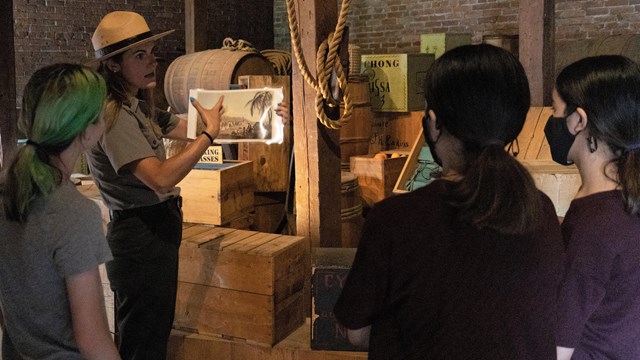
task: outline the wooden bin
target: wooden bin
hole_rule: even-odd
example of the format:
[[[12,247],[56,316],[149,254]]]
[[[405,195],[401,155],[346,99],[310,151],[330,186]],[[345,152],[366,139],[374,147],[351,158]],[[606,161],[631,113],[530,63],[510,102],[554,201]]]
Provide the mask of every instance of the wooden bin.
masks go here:
[[[304,323],[303,293],[310,274],[310,250],[308,240],[302,237],[281,235],[185,223],[180,253],[179,280],[174,328],[186,331],[270,346],[283,339]]]
[[[253,210],[254,204],[254,191],[253,168],[251,161],[234,161],[230,160],[223,163],[228,166],[218,170],[198,169],[192,170],[177,186],[181,188],[181,194],[183,198],[183,217],[185,222],[220,225],[226,225],[241,218],[247,218]]]
[[[355,156],[351,158],[350,165],[350,170],[358,179],[358,183],[361,190],[361,195],[364,205],[371,207],[375,203],[393,195],[393,189],[405,163],[410,151],[398,150],[388,150],[381,152],[387,154],[387,158],[382,159],[373,157],[376,155]],[[397,152],[402,157],[391,158],[390,155]]]

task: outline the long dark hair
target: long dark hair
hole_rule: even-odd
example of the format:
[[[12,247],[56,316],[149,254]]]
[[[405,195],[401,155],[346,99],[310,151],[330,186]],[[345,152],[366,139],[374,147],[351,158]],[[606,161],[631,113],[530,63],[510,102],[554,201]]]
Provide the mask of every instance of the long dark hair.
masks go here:
[[[128,91],[129,85],[127,81],[123,76],[121,71],[115,72],[110,70],[105,60],[99,64],[98,72],[104,77],[107,84],[108,94],[107,101],[104,112],[106,127],[107,131],[111,129],[117,120],[123,105],[131,105],[131,99]],[[135,97],[144,101],[148,106],[144,107],[145,111],[150,118],[155,118],[155,104],[153,94],[153,89],[140,89]],[[112,56],[111,59],[117,63],[122,63],[123,53]],[[160,129],[156,126],[154,121],[151,122],[156,134],[161,134]]]
[[[437,60],[428,71],[425,81],[425,95],[428,109],[434,111],[438,122],[442,129],[462,141],[462,169],[456,169],[462,176],[462,180],[454,184],[450,203],[457,207],[459,219],[478,228],[488,228],[504,234],[528,234],[540,225],[542,208],[539,193],[529,172],[503,148],[515,139],[523,127],[530,104],[530,89],[524,69],[515,56],[503,49],[489,45],[483,44],[462,46],[447,52]]]
[[[564,68],[558,76],[556,82],[556,89],[561,98],[566,102],[568,109],[583,108],[588,116],[587,128],[590,136],[594,138],[598,144],[606,143],[617,157],[611,162],[617,165],[617,181],[621,186],[627,210],[633,214],[640,214],[640,68],[637,63],[626,57],[618,55],[603,55],[584,58]]]

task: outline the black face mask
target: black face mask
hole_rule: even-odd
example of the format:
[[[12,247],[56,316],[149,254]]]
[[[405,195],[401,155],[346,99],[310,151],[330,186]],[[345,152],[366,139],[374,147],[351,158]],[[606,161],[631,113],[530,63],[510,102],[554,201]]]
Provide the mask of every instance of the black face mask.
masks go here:
[[[423,116],[422,120],[423,134],[432,156],[433,160],[440,166],[442,166],[442,162],[440,158],[438,156],[436,152],[435,146],[436,142],[432,141],[430,137],[429,128],[427,122],[427,117]]]
[[[575,135],[571,134],[567,125],[567,117],[557,117],[550,116],[549,120],[548,120],[544,130],[547,140],[549,144],[553,160],[558,163],[565,166],[573,164],[567,159],[569,151],[575,139]]]

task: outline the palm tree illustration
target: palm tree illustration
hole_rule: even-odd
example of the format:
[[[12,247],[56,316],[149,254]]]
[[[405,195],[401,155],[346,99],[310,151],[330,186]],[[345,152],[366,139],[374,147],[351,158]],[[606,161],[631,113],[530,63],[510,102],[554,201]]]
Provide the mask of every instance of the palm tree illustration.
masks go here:
[[[261,113],[259,122],[258,123],[258,131],[259,137],[257,138],[263,139],[268,138],[270,134],[272,115],[271,107],[272,101],[272,93],[268,91],[258,91],[251,100],[246,103],[245,107],[250,106],[250,113],[253,118],[254,111]]]

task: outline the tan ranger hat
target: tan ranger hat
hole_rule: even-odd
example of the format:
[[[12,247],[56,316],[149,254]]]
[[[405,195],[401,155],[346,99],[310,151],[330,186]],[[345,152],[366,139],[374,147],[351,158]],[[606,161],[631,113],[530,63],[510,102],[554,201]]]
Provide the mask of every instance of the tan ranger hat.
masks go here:
[[[144,18],[139,13],[124,11],[115,11],[108,14],[101,20],[92,37],[92,42],[95,52],[96,59],[90,61],[89,64],[105,60],[113,56],[121,53],[133,47],[147,42],[156,40],[169,34],[176,30],[171,30],[158,34],[154,35],[151,31]]]

